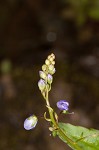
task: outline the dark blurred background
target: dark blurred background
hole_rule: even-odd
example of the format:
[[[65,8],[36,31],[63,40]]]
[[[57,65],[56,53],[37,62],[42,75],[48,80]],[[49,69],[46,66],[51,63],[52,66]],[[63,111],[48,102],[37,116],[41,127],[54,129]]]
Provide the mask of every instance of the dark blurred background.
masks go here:
[[[50,53],[54,53],[56,56],[56,72],[54,76],[54,80],[50,94],[51,104],[58,114],[59,112],[56,107],[56,102],[61,99],[67,99],[70,103],[70,112],[74,111],[75,115],[60,116],[60,121],[71,123],[75,125],[81,125],[86,127],[99,129],[99,0],[47,0],[0,0],[0,130],[0,150],[55,150],[53,149],[61,150],[68,149],[65,144],[58,139],[50,136],[50,132],[48,129],[49,125],[43,118],[43,113],[46,111],[45,104],[37,85],[39,79],[39,75],[38,73],[46,58]],[[39,116],[39,121],[37,126],[34,130],[26,131],[23,127],[23,123],[26,118],[32,114],[35,114]]]

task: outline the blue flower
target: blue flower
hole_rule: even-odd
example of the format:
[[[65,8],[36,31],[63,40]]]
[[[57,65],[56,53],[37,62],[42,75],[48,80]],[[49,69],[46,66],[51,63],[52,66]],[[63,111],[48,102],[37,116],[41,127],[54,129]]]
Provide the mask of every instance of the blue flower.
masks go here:
[[[62,111],[66,110],[67,112],[69,108],[68,109],[69,105],[69,103],[65,100],[61,100],[57,102],[57,107]]]
[[[31,129],[35,128],[36,125],[38,120],[36,116],[34,115],[33,115],[29,117],[24,121],[24,128],[27,130],[31,130]]]

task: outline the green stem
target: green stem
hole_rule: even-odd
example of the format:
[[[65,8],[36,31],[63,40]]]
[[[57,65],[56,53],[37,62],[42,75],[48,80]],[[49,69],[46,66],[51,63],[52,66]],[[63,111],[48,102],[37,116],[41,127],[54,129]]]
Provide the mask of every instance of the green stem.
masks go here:
[[[83,150],[77,145],[78,144],[74,142],[69,138],[67,137],[65,133],[61,130],[58,124],[55,119],[53,109],[50,109],[50,105],[48,97],[48,91],[46,88],[46,104],[47,104],[50,117],[51,120],[54,126],[58,131],[59,134],[62,139],[66,139],[65,140],[70,146],[71,147],[76,149],[77,150]]]
[[[49,113],[50,117],[51,120],[54,125],[57,126],[57,124],[54,117],[53,112],[52,110],[48,108]],[[48,90],[45,91],[47,91],[46,94],[46,103],[49,108],[50,106],[50,105],[48,97]]]

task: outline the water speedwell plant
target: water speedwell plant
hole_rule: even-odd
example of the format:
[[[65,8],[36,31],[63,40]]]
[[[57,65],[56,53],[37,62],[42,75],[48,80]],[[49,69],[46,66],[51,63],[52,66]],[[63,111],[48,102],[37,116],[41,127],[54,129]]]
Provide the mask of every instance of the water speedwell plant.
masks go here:
[[[42,70],[40,71],[39,72],[40,79],[38,83],[39,90],[40,90],[42,95],[45,100],[45,103],[48,110],[49,115],[48,119],[46,115],[47,114],[45,111],[44,116],[44,117],[46,121],[50,122],[50,126],[49,129],[54,137],[57,136],[64,142],[74,150],[99,150],[99,130],[92,129],[88,129],[80,126],[75,126],[68,123],[65,123],[59,122],[58,116],[54,109],[51,107],[49,99],[49,94],[53,80],[53,76],[56,71],[55,66],[55,56],[54,54],[50,54],[45,61],[45,63],[42,67]],[[24,128],[27,130],[29,130],[34,129],[38,121],[37,117],[34,115],[33,115],[29,117],[24,121]],[[68,102],[65,100],[61,100],[56,103],[57,107],[61,112],[62,113],[68,114],[69,106],[69,102]]]

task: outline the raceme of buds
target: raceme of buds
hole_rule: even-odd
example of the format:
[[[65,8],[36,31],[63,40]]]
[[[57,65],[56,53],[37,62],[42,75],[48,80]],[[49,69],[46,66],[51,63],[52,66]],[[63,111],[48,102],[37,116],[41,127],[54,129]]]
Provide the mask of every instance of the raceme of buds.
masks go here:
[[[33,115],[29,117],[24,121],[24,127],[26,130],[30,130],[34,128],[35,128],[36,125],[38,121],[37,117],[34,115]]]
[[[46,72],[47,73],[51,74],[52,76],[55,72],[55,66],[54,68],[55,63],[54,58],[55,60],[55,56],[52,52],[51,56],[50,54],[45,61],[45,63],[42,67],[42,70]]]
[[[46,84],[44,80],[42,79],[40,79],[38,83],[38,86],[41,91],[43,91],[45,88]]]
[[[69,103],[65,100],[61,100],[57,102],[57,107],[62,111],[66,110],[67,112],[69,108],[68,109],[69,105]]]
[[[40,78],[41,78],[38,83],[39,89],[42,91],[40,92],[44,92],[44,88],[45,90],[47,86],[48,88],[50,83],[51,84],[53,80],[53,77],[52,76],[55,72],[56,71],[54,66],[55,64],[55,60],[54,62],[55,56],[52,52],[51,56],[50,54],[45,61],[45,63],[42,67],[42,71],[39,71]]]

